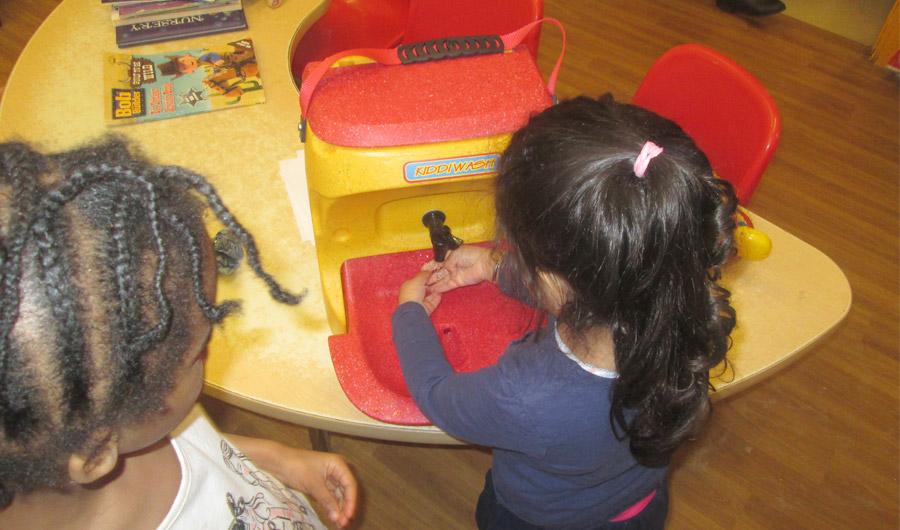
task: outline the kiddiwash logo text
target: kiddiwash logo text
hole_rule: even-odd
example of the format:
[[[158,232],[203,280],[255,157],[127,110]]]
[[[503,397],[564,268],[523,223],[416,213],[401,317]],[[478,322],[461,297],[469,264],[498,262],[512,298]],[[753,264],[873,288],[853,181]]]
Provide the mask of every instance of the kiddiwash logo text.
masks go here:
[[[411,162],[404,165],[404,179],[409,182],[416,182],[474,176],[497,171],[500,154],[485,154],[472,156],[434,160]]]

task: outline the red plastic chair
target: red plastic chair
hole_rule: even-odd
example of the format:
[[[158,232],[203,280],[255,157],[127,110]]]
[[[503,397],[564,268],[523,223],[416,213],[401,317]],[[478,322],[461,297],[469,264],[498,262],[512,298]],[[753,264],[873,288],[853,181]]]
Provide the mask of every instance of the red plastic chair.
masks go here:
[[[406,27],[402,41],[402,45],[437,38],[482,35],[506,34],[543,17],[543,0],[411,0]],[[532,55],[536,60],[540,34],[540,26],[536,26],[523,41],[527,45]]]
[[[632,103],[653,111],[675,122],[690,135],[707,156],[717,175],[733,184],[740,203],[746,206],[754,192],[779,143],[781,126],[779,113],[771,96],[756,78],[735,62],[714,50],[699,45],[688,44],[678,46],[668,51],[653,64],[635,94]]]

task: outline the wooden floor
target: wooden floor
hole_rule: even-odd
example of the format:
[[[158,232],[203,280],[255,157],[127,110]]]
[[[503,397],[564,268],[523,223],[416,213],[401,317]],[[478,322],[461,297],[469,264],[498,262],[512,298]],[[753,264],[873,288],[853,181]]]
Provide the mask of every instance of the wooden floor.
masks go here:
[[[898,529],[898,340],[898,277],[898,197],[898,108],[898,77],[869,65],[865,47],[780,14],[752,21],[718,11],[712,0],[545,0],[545,14],[563,21],[570,39],[558,89],[562,96],[610,92],[627,102],[654,59],[676,44],[692,42],[708,45],[735,59],[756,75],[772,93],[784,121],[781,145],[752,202],[751,209],[828,254],[846,272],[855,295],[852,310],[845,322],[788,369],[741,393],[717,403],[714,418],[700,439],[685,446],[676,456],[671,475],[670,529]],[[363,486],[363,502],[354,529],[473,529],[472,513],[491,455],[480,448],[415,446],[333,436],[334,448],[350,460]],[[57,4],[57,0],[30,0],[26,2],[0,2],[0,80],[4,85],[15,58],[42,18]],[[309,446],[304,428],[267,420],[203,398],[224,431],[278,438],[302,446]],[[540,60],[546,72],[560,45],[555,28],[545,27]]]

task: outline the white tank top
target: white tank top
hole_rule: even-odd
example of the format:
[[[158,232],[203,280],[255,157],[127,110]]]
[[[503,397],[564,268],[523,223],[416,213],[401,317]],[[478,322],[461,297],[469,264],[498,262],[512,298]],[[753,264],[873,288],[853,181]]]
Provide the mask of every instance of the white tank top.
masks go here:
[[[259,470],[250,460],[231,445],[215,428],[200,405],[195,405],[190,413],[170,435],[171,442],[179,458],[182,475],[181,485],[170,511],[157,530],[180,529],[216,529],[227,530],[276,529],[293,530],[297,529],[326,530],[307,500],[303,495],[285,486],[268,474]]]

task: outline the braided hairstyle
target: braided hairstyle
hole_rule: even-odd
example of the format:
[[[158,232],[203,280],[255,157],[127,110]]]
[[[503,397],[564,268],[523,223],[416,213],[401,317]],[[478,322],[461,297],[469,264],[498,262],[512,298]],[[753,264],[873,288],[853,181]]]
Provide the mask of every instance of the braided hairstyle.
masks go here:
[[[566,281],[571,291],[557,318],[582,336],[595,326],[609,327],[614,344],[617,376],[612,388],[610,420],[618,437],[629,440],[631,453],[643,466],[665,466],[676,449],[693,431],[708,409],[709,371],[724,362],[736,318],[728,299],[731,294],[717,284],[721,266],[734,255],[733,235],[736,200],[731,184],[715,178],[707,158],[675,123],[637,106],[619,103],[608,94],[597,100],[585,97],[565,101],[531,118],[513,137],[502,158],[496,185],[496,212],[499,232],[511,246],[512,265],[541,305],[539,272],[553,273]],[[641,179],[634,172],[634,161],[648,140],[665,149],[652,161]]]
[[[56,155],[41,155],[22,143],[0,143],[0,510],[9,504],[14,495],[68,484],[67,463],[71,453],[93,456],[110,438],[98,438],[97,432],[114,433],[161,410],[191,338],[189,306],[195,303],[210,322],[219,322],[239,306],[234,300],[218,304],[208,299],[203,287],[204,261],[214,260],[202,218],[207,205],[244,246],[250,267],[268,286],[274,299],[287,304],[298,304],[304,296],[288,293],[262,268],[254,239],[232,216],[211,184],[199,175],[175,166],[152,166],[138,156],[120,139],[107,138],[93,145]]]

